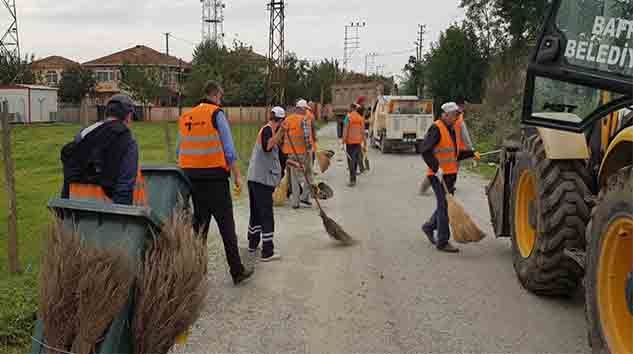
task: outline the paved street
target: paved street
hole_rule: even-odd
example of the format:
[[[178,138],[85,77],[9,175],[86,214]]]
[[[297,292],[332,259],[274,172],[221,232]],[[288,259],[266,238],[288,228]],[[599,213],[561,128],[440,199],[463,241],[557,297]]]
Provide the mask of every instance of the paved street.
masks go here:
[[[546,299],[536,297],[523,290],[514,275],[509,240],[496,240],[490,236],[479,244],[461,246],[462,252],[457,255],[438,253],[421,233],[420,226],[434,209],[434,196],[417,196],[417,189],[424,170],[424,162],[415,154],[381,154],[376,150],[371,150],[372,171],[359,177],[358,187],[347,188],[346,165],[338,151],[332,169],[320,177],[335,189],[335,198],[324,203],[327,213],[341,224],[359,242],[351,247],[341,247],[328,238],[315,211],[310,209],[293,210],[287,207],[276,209],[277,232],[274,241],[283,258],[278,263],[256,264],[255,279],[236,289],[229,280],[219,237],[210,236],[211,288],[206,311],[194,329],[188,345],[176,348],[178,353],[588,353],[582,297],[571,299]],[[475,176],[459,176],[457,196],[488,234],[492,234],[484,189],[485,181]],[[236,208],[240,244],[245,247],[248,215],[247,203],[242,200]],[[334,125],[329,125],[321,131],[322,145],[336,146]]]

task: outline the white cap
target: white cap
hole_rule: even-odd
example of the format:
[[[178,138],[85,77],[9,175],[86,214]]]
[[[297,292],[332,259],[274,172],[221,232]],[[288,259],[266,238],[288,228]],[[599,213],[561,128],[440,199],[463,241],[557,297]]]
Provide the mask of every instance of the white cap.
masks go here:
[[[309,106],[306,100],[305,99],[301,99],[297,101],[296,107],[299,108],[309,108]]]
[[[442,105],[441,108],[445,113],[451,113],[458,112],[460,109],[458,105],[454,102],[449,102]]]
[[[277,106],[273,108],[272,108],[271,112],[273,113],[276,118],[285,118],[286,114],[284,109],[281,107]]]

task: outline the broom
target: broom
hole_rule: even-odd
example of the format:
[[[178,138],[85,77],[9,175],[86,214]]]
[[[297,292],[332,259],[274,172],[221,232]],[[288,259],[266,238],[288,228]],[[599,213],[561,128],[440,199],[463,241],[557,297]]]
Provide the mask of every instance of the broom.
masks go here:
[[[317,205],[322,222],[327,233],[334,239],[346,245],[349,245],[353,243],[353,238],[338,224],[325,213],[319,201],[319,199],[315,192],[315,188],[310,188],[311,194]],[[294,145],[287,132],[286,133],[286,139],[288,139],[290,145],[293,152],[296,156],[299,156],[296,151]],[[303,174],[307,185],[311,186],[310,180],[308,176],[307,171],[303,168]]]
[[[452,232],[453,239],[457,242],[462,244],[481,241],[486,235],[477,225],[467,212],[465,210],[448,191],[448,189],[442,178],[442,184],[445,191],[448,207],[448,212],[450,225]]]
[[[288,198],[288,190],[289,186],[288,175],[287,173],[282,180],[281,179],[280,183],[275,189],[273,193],[273,200],[274,206],[283,206],[286,202]]]
[[[82,247],[81,257],[81,271],[82,275],[77,285],[79,302],[78,311],[79,328],[78,334],[73,343],[71,352],[78,354],[91,354],[95,349],[99,339],[103,335],[117,315],[121,312],[130,296],[130,290],[134,281],[134,273],[129,256],[122,249],[114,248],[98,248],[90,246]]]
[[[70,233],[66,232],[58,218],[53,217],[48,227],[46,250],[43,255],[39,283],[39,316],[43,325],[43,342],[50,347],[69,351],[77,332],[77,318],[78,298],[76,293],[77,283],[80,277],[80,238],[76,232]]]
[[[203,309],[207,295],[207,253],[203,238],[196,236],[191,226],[190,217],[182,211],[176,211],[165,223],[160,235],[153,240],[143,259],[143,269],[137,282],[136,305],[132,326],[135,354],[167,354],[179,338],[195,323]]]

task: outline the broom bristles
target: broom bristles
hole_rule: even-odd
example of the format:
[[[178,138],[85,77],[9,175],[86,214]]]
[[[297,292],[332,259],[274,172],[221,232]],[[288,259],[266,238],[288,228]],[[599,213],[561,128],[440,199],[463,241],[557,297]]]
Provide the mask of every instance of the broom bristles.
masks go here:
[[[64,230],[62,225],[58,218],[52,216],[47,235],[46,250],[43,255],[39,284],[39,316],[43,325],[43,341],[51,347],[67,350],[71,348],[72,342],[78,331],[77,319],[78,301],[76,291],[77,283],[80,277],[80,239],[77,232],[68,232]]]
[[[207,294],[207,253],[204,241],[194,233],[188,215],[181,211],[176,211],[165,224],[159,237],[154,240],[145,254],[142,273],[138,281],[136,297],[136,307],[132,326],[134,338],[135,354],[166,354],[175,344],[176,338],[192,326],[202,312]]]
[[[78,283],[79,306],[78,311],[79,328],[78,335],[73,343],[71,351],[76,354],[91,354],[94,350],[98,340],[104,333],[111,323],[122,310],[129,298],[134,276],[129,257],[122,249],[114,248],[97,248],[88,246],[83,248],[81,254],[82,262],[81,269],[82,275]]]
[[[288,179],[288,175],[286,174],[282,180],[281,180],[279,185],[275,188],[273,195],[273,201],[275,206],[283,206],[286,202],[288,198],[288,190],[289,186]]]
[[[345,244],[352,244],[354,240],[341,226],[332,219],[325,214],[325,212],[321,211],[320,216],[322,219],[323,224],[326,231],[332,238]]]
[[[447,198],[449,219],[453,238],[457,243],[468,243],[481,241],[486,235],[478,226],[471,217],[459,203],[455,199],[452,195],[448,195]]]

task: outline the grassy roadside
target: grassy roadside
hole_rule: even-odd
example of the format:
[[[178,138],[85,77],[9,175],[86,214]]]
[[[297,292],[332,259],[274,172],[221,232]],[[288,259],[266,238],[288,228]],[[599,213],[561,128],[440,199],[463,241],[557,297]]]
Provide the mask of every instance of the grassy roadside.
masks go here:
[[[64,124],[33,126],[15,126],[12,131],[18,213],[18,239],[20,264],[24,273],[16,276],[9,275],[7,268],[7,227],[6,192],[4,187],[0,189],[0,259],[0,354],[25,353],[28,345],[37,306],[37,276],[39,269],[39,261],[42,250],[42,238],[49,216],[45,205],[49,199],[58,195],[62,183],[61,164],[59,160],[59,153],[62,146],[73,138],[80,128],[78,125]],[[159,123],[134,123],[132,128],[139,144],[141,164],[149,165],[164,164],[168,161],[164,130],[164,125]],[[261,124],[244,124],[232,126],[233,135],[240,160],[240,167],[245,174],[254,140]],[[177,131],[177,124],[170,124],[171,143],[175,146]],[[6,186],[3,172],[0,177],[0,185]],[[4,168],[0,160],[0,171]]]
[[[495,154],[483,157],[481,162],[480,160],[474,167],[472,163],[467,163],[467,167],[468,171],[472,172],[481,176],[487,180],[492,180],[496,172],[498,159],[499,155]],[[476,149],[482,154],[487,152],[496,150],[498,148],[494,140],[494,137],[490,136],[476,141]]]

